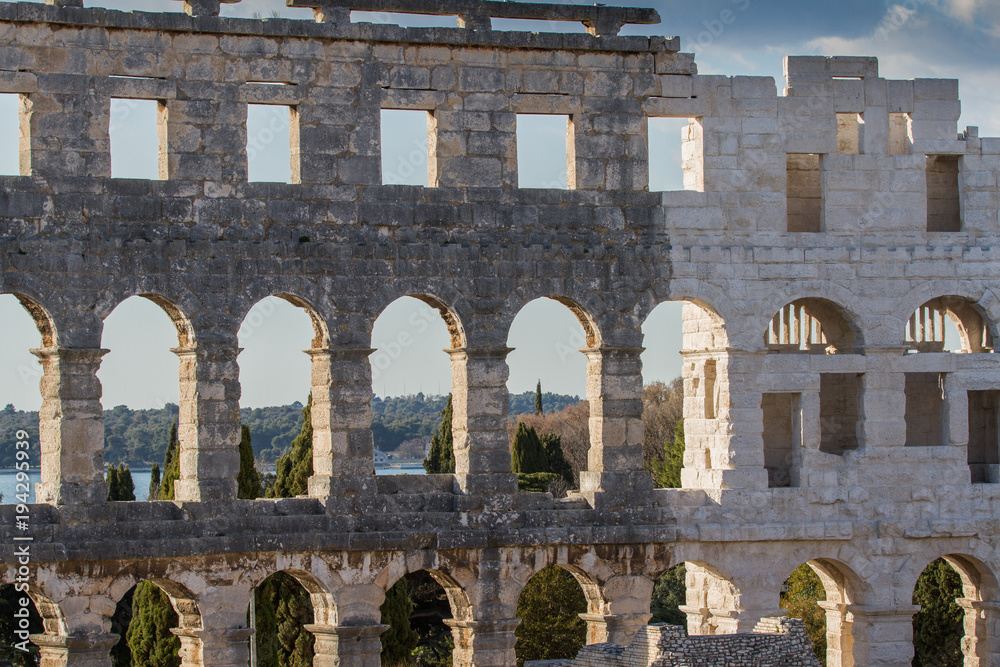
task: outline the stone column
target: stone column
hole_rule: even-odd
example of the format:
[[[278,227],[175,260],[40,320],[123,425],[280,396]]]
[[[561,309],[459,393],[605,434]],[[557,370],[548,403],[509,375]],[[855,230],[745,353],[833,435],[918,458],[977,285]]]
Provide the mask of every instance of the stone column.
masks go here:
[[[249,642],[254,632],[251,628],[197,629],[178,628],[170,631],[180,638],[181,646],[180,651],[181,667],[246,667],[250,657]]]
[[[174,499],[178,501],[222,501],[235,499],[237,495],[237,477],[239,469],[238,447],[241,435],[241,422],[239,412],[240,389],[237,356],[240,350],[234,342],[199,343],[197,347],[176,348],[172,350],[179,357],[180,395],[178,434],[180,445],[180,478],[174,485]]]
[[[40,667],[66,667],[71,664],[75,667],[111,667],[110,650],[119,642],[119,636],[115,634],[81,635],[62,636],[58,635],[41,634],[31,636],[31,641],[40,648]]]
[[[389,625],[341,626],[309,624],[302,626],[315,637],[313,667],[381,667],[381,646],[380,635],[389,629]]]
[[[854,667],[852,624],[848,617],[848,605],[840,602],[819,601],[818,604],[825,612],[826,617],[827,657],[826,667]]]
[[[1000,604],[997,603],[960,598],[955,601],[964,609],[964,636],[961,642],[964,659],[964,667],[988,667],[1000,664]]]
[[[453,415],[452,423],[457,483],[464,493],[481,497],[491,510],[508,507],[517,488],[516,476],[511,472],[510,444],[506,425],[509,398],[506,385],[508,369],[505,359],[511,348],[503,347],[459,348],[448,350],[451,360],[453,383],[452,401]]]
[[[581,492],[592,502],[607,508],[627,507],[645,503],[651,496],[653,487],[652,478],[645,469],[643,460],[642,383],[640,352],[642,347],[606,347],[582,349],[588,360],[587,377],[587,395],[590,411],[590,447],[588,455],[588,470],[580,473]]]
[[[587,624],[587,644],[602,643],[610,643],[627,646],[632,639],[638,629],[648,624],[651,614],[647,613],[617,614],[598,614],[584,613],[579,615]]]
[[[882,348],[865,347],[864,353],[868,360],[867,366],[868,370],[862,377],[862,394],[860,402],[861,438],[860,446],[871,454],[882,450],[882,454],[889,454],[883,450],[889,447],[904,447],[906,438],[905,407],[905,375],[894,369],[896,358],[902,356],[907,348],[888,347]]]
[[[367,348],[349,348],[333,349],[324,348],[307,350],[312,360],[312,381],[313,473],[309,480],[309,496],[322,498],[352,490],[352,494],[368,491],[373,493],[375,489],[371,402],[372,387],[371,368],[368,357],[374,350]]]
[[[516,664],[515,645],[515,629],[521,623],[519,618],[491,620],[464,620],[446,619],[445,623],[451,628],[455,645],[453,653],[453,667],[507,667]]]
[[[41,460],[41,481],[36,488],[36,500],[40,503],[63,504],[100,504],[107,500],[108,489],[105,482],[103,453],[104,439],[101,398],[102,388],[96,374],[102,358],[109,350],[93,348],[63,348],[52,347],[32,350],[44,368],[40,384],[42,403],[39,413],[39,429]]]
[[[913,656],[912,633],[912,617],[920,608],[915,605],[903,605],[896,607],[883,607],[848,605],[847,610],[852,618],[853,649],[855,664],[867,667],[910,667]]]

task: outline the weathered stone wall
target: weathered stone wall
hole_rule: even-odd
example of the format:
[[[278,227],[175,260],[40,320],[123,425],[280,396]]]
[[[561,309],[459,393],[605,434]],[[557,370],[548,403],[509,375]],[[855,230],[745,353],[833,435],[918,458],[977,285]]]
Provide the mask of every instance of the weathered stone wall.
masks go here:
[[[765,618],[758,623],[753,633],[717,636],[688,636],[683,627],[666,625],[653,625],[640,628],[627,646],[611,644],[597,644],[584,647],[574,660],[562,663],[569,667],[709,667],[819,667],[820,663],[814,655],[802,621],[795,619]]]
[[[414,29],[346,23],[341,6],[318,9],[320,22],[236,19],[0,3],[0,91],[21,95],[21,176],[0,177],[0,291],[18,295],[40,330],[42,482],[31,514],[31,594],[47,620],[46,664],[105,664],[114,603],[137,581],[151,579],[165,589],[180,611],[185,664],[246,664],[246,606],[253,586],[278,569],[290,572],[313,593],[319,664],[372,665],[378,661],[379,606],[387,589],[405,572],[431,569],[453,600],[456,665],[512,665],[516,598],[531,574],[554,562],[574,572],[588,597],[588,640],[622,644],[647,621],[654,577],[679,561],[688,563],[687,627],[695,634],[749,633],[761,618],[778,614],[780,584],[805,561],[825,582],[829,665],[909,665],[913,584],[928,562],[945,555],[964,579],[967,666],[1000,663],[997,442],[983,442],[995,415],[977,392],[1000,391],[1000,369],[992,347],[1000,314],[1000,141],[958,129],[957,81],[886,81],[873,58],[788,57],[784,95],[770,77],[702,76],[674,38],[616,37],[606,14],[591,35],[492,32],[483,16],[466,16],[464,29]],[[176,503],[105,504],[99,368],[103,319],[134,294],[161,305],[177,326],[181,395],[181,472]],[[567,500],[516,492],[507,441],[507,332],[520,307],[538,297],[552,297],[572,309],[586,328],[591,447],[579,494]],[[253,304],[279,294],[311,314],[314,458],[308,498],[274,501],[235,500],[240,395],[237,330]],[[370,330],[383,307],[407,294],[438,307],[451,332],[456,475],[388,481],[372,477]],[[642,465],[641,377],[642,323],[659,302],[684,300],[685,464],[682,489],[655,490]],[[111,179],[108,128],[112,96],[160,101],[161,181]],[[569,191],[517,189],[516,113],[559,113],[571,116]],[[432,115],[430,187],[381,186],[379,117],[381,108],[423,109]],[[293,106],[292,184],[247,183],[246,108],[250,102]],[[685,191],[648,193],[647,117],[689,117],[683,151]],[[939,376],[940,434],[907,443],[907,377]],[[790,394],[793,452],[777,464],[765,458],[764,395]],[[16,577],[15,506],[2,507],[0,531],[8,579]],[[946,353],[928,322],[947,316],[958,325],[964,354]],[[800,166],[807,162],[813,189],[802,207]],[[949,225],[957,196],[959,231],[930,231]]]

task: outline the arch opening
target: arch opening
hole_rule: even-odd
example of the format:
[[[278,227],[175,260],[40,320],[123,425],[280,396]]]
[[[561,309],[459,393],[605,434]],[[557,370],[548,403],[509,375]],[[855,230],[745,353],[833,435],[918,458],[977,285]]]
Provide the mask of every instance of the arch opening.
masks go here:
[[[0,348],[0,374],[4,380],[0,384],[0,418],[4,423],[9,445],[0,449],[0,503],[35,502],[35,483],[40,482],[41,450],[39,436],[39,411],[42,401],[40,385],[44,369],[30,351],[35,348],[47,348],[55,345],[54,326],[43,308],[27,297],[17,294],[2,294],[0,298],[0,321],[4,322],[3,344]],[[26,460],[30,468],[23,472],[27,477],[18,478],[17,464]],[[20,450],[15,442],[28,442],[27,449]],[[22,431],[27,437],[19,436]],[[18,487],[19,482],[26,486]]]
[[[997,582],[991,570],[979,560],[962,554],[948,554],[931,562],[921,573],[914,584],[912,603],[921,607],[913,618],[914,667],[960,666],[966,664],[990,664],[996,655],[993,615],[998,597]]]
[[[128,298],[118,304],[104,319],[101,346],[110,350],[102,359],[97,375],[101,383],[104,433],[104,459],[109,480],[112,473],[127,466],[134,484],[134,498],[141,501],[149,498],[151,477],[156,475],[151,468],[164,465],[172,431],[179,419],[184,367],[175,353],[194,345],[194,335],[190,322],[177,305],[160,295],[142,293]],[[111,494],[108,499],[121,500],[128,499]]]
[[[54,624],[43,619],[35,602],[31,595],[17,591],[14,584],[0,584],[0,662],[19,667],[35,667],[39,662],[39,647],[30,640],[30,635],[46,633],[56,634]]]
[[[992,327],[979,306],[972,299],[956,296],[942,296],[931,300],[918,307],[904,325],[904,340],[909,352],[943,352],[990,353],[994,351]]]
[[[764,342],[769,353],[844,354],[854,353],[856,346],[861,344],[860,336],[849,320],[843,308],[829,300],[811,297],[799,299],[783,306],[772,318],[764,334]]]
[[[598,365],[590,362],[585,351],[600,346],[600,337],[594,320],[579,304],[565,297],[550,296],[533,299],[520,309],[509,327],[507,344],[511,351],[508,355],[508,432],[512,454],[512,471],[518,474],[520,491],[548,491],[561,498],[571,489],[579,487],[580,473],[588,469],[591,444],[590,422],[592,410],[587,392],[594,374],[600,372]]]
[[[584,575],[562,565],[552,564],[538,571],[526,583],[519,596],[516,609],[516,616],[521,622],[515,630],[516,641],[515,646],[517,665],[521,667],[525,661],[542,660],[573,659],[582,647],[587,644],[588,634],[587,622],[580,615],[600,612],[600,597],[595,585]],[[587,588],[593,589],[588,595]]]
[[[464,619],[468,614],[469,604],[461,587],[447,575],[437,570],[419,570],[405,574],[386,591],[385,600],[380,608],[382,624],[390,626],[382,636],[382,664],[388,667],[416,665],[431,667],[452,664],[457,644],[460,651],[468,648],[462,646],[461,627],[454,623],[454,619]]]
[[[178,667],[181,663],[182,640],[173,630],[192,630],[201,628],[201,615],[193,596],[180,585],[165,579],[152,578],[140,581],[126,591],[118,601],[111,622],[111,632],[121,637],[110,653],[112,667],[140,667],[151,664],[160,664]]]
[[[253,589],[247,611],[247,626],[255,631],[249,640],[251,663],[263,667],[277,667],[281,665],[312,664],[315,653],[315,636],[305,627],[314,623],[321,623],[329,619],[329,604],[326,593],[307,573],[283,570],[272,574],[262,581]]]
[[[375,351],[369,356],[372,382],[371,390],[372,430],[376,474],[396,474],[453,473],[455,469],[453,445],[451,397],[454,384],[454,371],[449,350],[463,348],[465,339],[464,331],[456,314],[440,300],[428,295],[413,294],[396,299],[383,309],[372,325],[371,346]]]

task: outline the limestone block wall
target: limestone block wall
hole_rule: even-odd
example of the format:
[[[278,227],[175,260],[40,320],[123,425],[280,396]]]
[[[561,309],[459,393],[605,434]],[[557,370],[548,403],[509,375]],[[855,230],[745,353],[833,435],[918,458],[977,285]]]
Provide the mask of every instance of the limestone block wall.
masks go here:
[[[419,4],[422,10],[462,15],[462,27],[421,29],[349,23],[350,8],[400,9],[389,0],[316,4],[315,21],[222,19],[215,2],[185,2],[186,14],[125,13],[61,3],[0,4],[0,92],[19,95],[19,175],[0,177],[0,291],[15,294],[38,324],[43,403],[40,415],[42,478],[31,513],[31,565],[17,564],[17,506],[0,507],[0,545],[7,581],[23,576],[46,622],[46,664],[106,664],[115,602],[138,580],[154,580],[180,609],[186,664],[244,664],[247,648],[246,607],[252,587],[277,570],[289,572],[312,592],[321,656],[348,666],[377,662],[381,596],[404,573],[428,569],[450,592],[457,665],[512,665],[517,596],[532,574],[553,563],[570,570],[585,589],[589,641],[624,644],[647,621],[654,578],[674,564],[687,563],[687,625],[692,634],[744,634],[779,611],[781,582],[806,562],[825,583],[829,665],[909,665],[913,585],[927,563],[945,556],[964,580],[966,665],[1000,663],[997,572],[1000,367],[993,349],[1000,317],[1000,140],[958,127],[958,82],[932,79],[885,80],[872,57],[788,57],[784,88],[771,78],[702,75],[675,38],[617,36],[622,23],[653,20],[649,11],[510,3]],[[101,391],[102,323],[119,303],[138,294],[161,306],[177,327],[179,360],[181,471],[176,503],[105,503]],[[507,332],[521,307],[543,296],[567,305],[585,327],[591,446],[579,493],[567,499],[517,492],[507,444]],[[308,495],[294,500],[236,500],[240,397],[237,331],[253,304],[275,294],[310,314],[314,445]],[[380,311],[409,294],[439,310],[451,334],[456,474],[386,481],[372,476],[370,331]],[[658,304],[683,300],[685,451],[682,489],[654,489],[642,459],[642,350],[661,343],[643,337],[642,324]],[[111,178],[109,122],[112,97],[158,101],[158,180]],[[567,115],[567,190],[518,188],[517,114]],[[428,111],[429,187],[382,185],[380,122],[383,108]],[[248,104],[289,107],[292,183],[248,182]],[[648,191],[648,122],[651,117],[687,118],[680,154],[684,191]],[[493,32],[495,13],[548,12],[587,24],[591,34]],[[958,329],[958,349],[946,352],[945,321]]]

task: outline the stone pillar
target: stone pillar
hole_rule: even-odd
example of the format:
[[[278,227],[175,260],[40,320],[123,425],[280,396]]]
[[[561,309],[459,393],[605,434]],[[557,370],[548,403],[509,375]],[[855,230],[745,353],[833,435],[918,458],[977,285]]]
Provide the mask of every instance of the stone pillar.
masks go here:
[[[689,635],[719,635],[751,632],[762,618],[785,616],[786,611],[778,607],[778,591],[765,587],[754,587],[746,583],[739,587],[708,568],[687,561],[686,566],[686,604],[679,608],[687,617]],[[761,581],[761,577],[754,579],[749,578],[744,581]]]
[[[964,667],[988,667],[1000,664],[1000,604],[989,602],[960,598],[955,601],[964,609],[964,636],[961,642],[964,659]]]
[[[606,347],[582,349],[588,360],[587,395],[590,411],[590,447],[588,455],[588,470],[580,472],[581,492],[594,504],[609,508],[634,506],[646,502],[651,496],[653,485],[651,475],[645,470],[643,461],[642,382],[640,354],[642,347]]]
[[[179,373],[180,387],[178,437],[180,444],[180,478],[174,485],[174,499],[178,501],[222,501],[235,499],[237,495],[237,478],[239,467],[238,447],[241,435],[241,422],[239,412],[239,368],[236,360],[240,350],[234,342],[228,344],[220,341],[172,350],[180,359]]]
[[[853,649],[855,664],[867,667],[910,667],[913,656],[912,633],[912,617],[920,608],[915,605],[904,605],[896,607],[883,607],[848,605],[847,610],[852,618]]]
[[[39,413],[39,431],[41,458],[41,480],[36,489],[36,502],[56,504],[100,504],[107,500],[108,489],[105,482],[103,453],[104,439],[101,398],[102,388],[96,374],[102,358],[109,350],[93,348],[63,348],[52,347],[32,350],[44,368],[40,384],[42,402]]]
[[[448,350],[451,360],[453,383],[452,399],[453,417],[452,423],[457,483],[464,493],[482,497],[491,509],[502,509],[509,506],[512,496],[517,490],[516,476],[511,472],[510,444],[506,425],[509,398],[506,385],[508,369],[505,359],[511,348],[503,347],[485,348],[460,348]]]
[[[860,404],[861,436],[859,445],[870,453],[882,452],[889,447],[904,447],[906,438],[905,407],[905,374],[893,370],[896,358],[902,356],[907,348],[888,347],[882,348],[865,347],[864,353],[868,359],[867,368],[871,369],[862,376],[862,394]]]
[[[852,622],[849,618],[847,604],[839,602],[818,601],[818,605],[825,611],[826,618],[827,656],[826,667],[854,667],[853,648]]]
[[[515,629],[520,623],[520,619],[513,618],[487,621],[445,619],[445,623],[451,627],[455,646],[453,653],[453,667],[507,667],[516,664],[515,645]]]
[[[31,641],[40,648],[40,667],[66,667],[71,664],[75,667],[111,667],[110,651],[119,641],[118,634],[74,635],[69,636],[41,634],[31,636]]]
[[[313,667],[381,667],[381,646],[380,635],[389,629],[389,625],[341,626],[309,624],[302,626],[315,637]]]
[[[178,628],[170,631],[180,638],[181,646],[179,653],[182,667],[246,667],[250,657],[249,642],[254,632],[251,628],[199,629]]]
[[[372,386],[371,367],[367,357],[374,351],[369,348],[323,349],[306,350],[312,360],[311,384],[312,390],[313,474],[308,483],[309,496],[321,498],[345,492],[349,486],[353,494],[375,490],[371,402]]]
[[[587,624],[587,644],[602,643],[610,643],[627,646],[632,639],[638,629],[648,624],[651,613],[615,614],[611,615],[584,613],[579,615]]]

